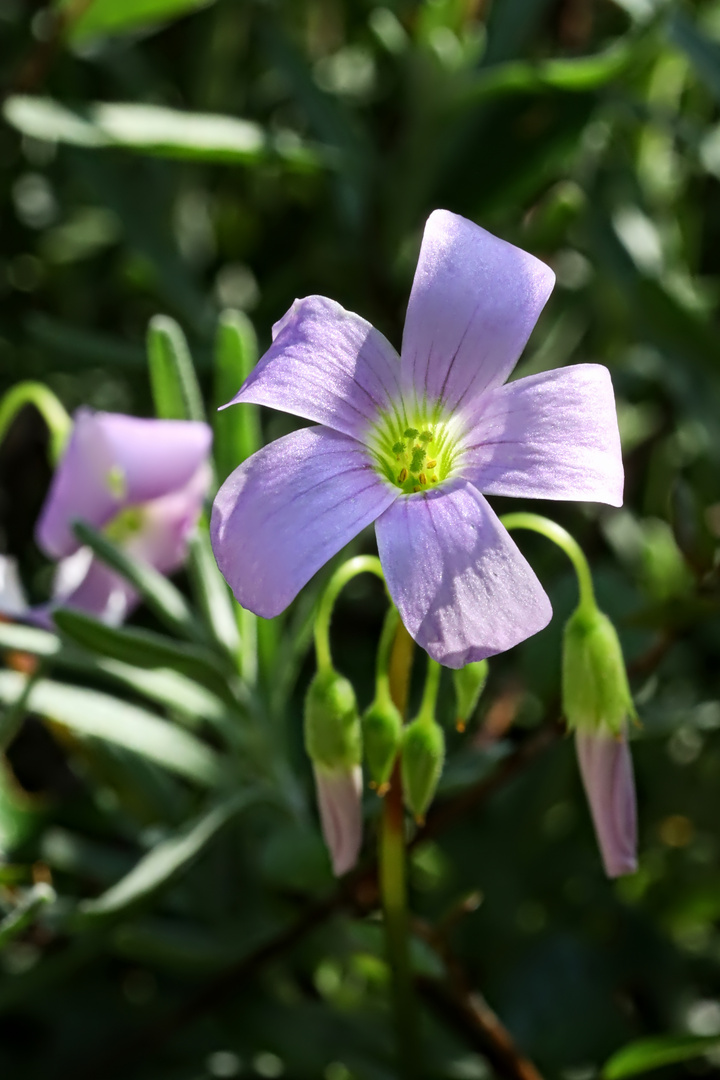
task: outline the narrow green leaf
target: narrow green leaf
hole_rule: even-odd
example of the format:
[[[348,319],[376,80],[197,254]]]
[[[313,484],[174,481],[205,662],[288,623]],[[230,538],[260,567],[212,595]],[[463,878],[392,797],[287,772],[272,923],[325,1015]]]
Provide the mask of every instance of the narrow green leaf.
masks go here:
[[[150,321],[147,339],[147,346],[150,377],[156,414],[159,418],[202,421],[206,420],[202,398],[189,348],[184,333],[176,321],[167,316],[157,315]]]
[[[191,539],[188,564],[197,602],[215,639],[235,661],[240,647],[240,642],[233,604],[229,590],[218,568],[211,548],[209,536],[205,528],[200,528]]]
[[[261,445],[259,410],[257,406],[249,404],[234,406],[228,409],[223,408],[235,395],[257,362],[258,347],[254,329],[249,319],[242,312],[227,310],[221,314],[215,344],[215,366],[214,399],[217,410],[214,417],[215,442],[214,446],[219,480],[223,481],[235,468],[259,449]]]
[[[228,673],[209,650],[185,644],[144,629],[109,626],[90,616],[74,610],[62,609],[54,613],[55,623],[63,633],[92,653],[98,653],[137,667],[146,669],[169,668],[190,679],[194,679],[231,705],[235,704],[235,700],[227,688]]]
[[[22,133],[46,141],[90,148],[119,147],[152,156],[232,164],[254,165],[269,161],[282,161],[287,167],[301,171],[314,170],[322,164],[319,153],[288,133],[270,134],[258,124],[231,116],[185,112],[157,106],[132,103],[97,104],[80,109],[72,109],[52,99],[20,95],[8,97],[3,107],[3,114],[7,122]]]
[[[692,1059],[720,1048],[720,1035],[704,1036],[686,1034],[682,1035],[659,1036],[636,1041],[627,1045],[613,1055],[604,1066],[602,1073],[603,1080],[619,1080],[671,1064]]]
[[[143,857],[126,876],[96,899],[83,901],[79,906],[81,916],[94,918],[115,915],[148,898],[161,888],[167,885],[179,874],[186,869],[225,824],[235,815],[256,799],[254,792],[245,792],[230,798],[214,807],[171,837],[160,842]]]
[[[39,657],[54,657],[61,651],[61,642],[56,635],[47,631],[18,624],[0,621],[0,649],[21,652],[26,652]]]
[[[42,883],[36,885],[29,890],[13,910],[0,923],[0,951],[4,948],[9,942],[34,922],[42,908],[55,901],[56,895],[51,886]]]
[[[83,522],[76,522],[74,526],[75,533],[80,541],[91,548],[100,559],[127,580],[134,587],[158,618],[171,630],[186,638],[198,641],[204,640],[203,632],[182,594],[166,577],[149,565],[134,559],[115,545],[104,535]]]
[[[206,786],[215,786],[223,777],[223,762],[216,753],[187,731],[175,726],[140,708],[106,694],[40,678],[29,690],[27,709],[83,735],[98,738],[133,751],[180,775]],[[25,687],[26,677],[16,672],[0,671],[0,702],[5,703],[15,700]]]
[[[79,16],[71,21],[69,35],[71,40],[82,40],[96,36],[136,32],[183,16],[210,5],[215,0],[94,0]],[[73,6],[77,6],[77,0],[55,0],[55,6],[62,11],[72,12]]]

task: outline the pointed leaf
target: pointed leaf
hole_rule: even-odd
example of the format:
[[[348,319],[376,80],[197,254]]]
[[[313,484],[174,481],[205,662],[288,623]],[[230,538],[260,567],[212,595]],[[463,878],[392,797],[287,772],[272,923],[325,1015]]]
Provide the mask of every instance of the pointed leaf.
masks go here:
[[[166,316],[157,315],[150,322],[147,339],[148,360],[155,410],[157,418],[202,421],[206,420],[202,398],[186,338],[176,321]]]
[[[614,1054],[605,1065],[602,1074],[603,1080],[620,1080],[671,1064],[696,1058],[710,1051],[720,1049],[720,1035],[704,1036],[684,1034],[654,1037],[630,1043]]]

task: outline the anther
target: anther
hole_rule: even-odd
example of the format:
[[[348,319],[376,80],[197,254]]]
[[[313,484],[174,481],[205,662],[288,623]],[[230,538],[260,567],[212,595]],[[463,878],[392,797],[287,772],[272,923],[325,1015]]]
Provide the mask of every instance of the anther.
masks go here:
[[[430,477],[431,483],[437,483],[437,476],[434,475]]]
[[[425,473],[424,472],[420,472],[419,477],[420,484],[424,486],[427,484],[427,478]]]
[[[403,468],[398,476],[398,482],[403,483],[406,481],[408,474],[407,468]]]
[[[437,464],[437,460],[433,459],[434,460],[429,460],[427,463],[427,469],[431,469],[435,468]]]

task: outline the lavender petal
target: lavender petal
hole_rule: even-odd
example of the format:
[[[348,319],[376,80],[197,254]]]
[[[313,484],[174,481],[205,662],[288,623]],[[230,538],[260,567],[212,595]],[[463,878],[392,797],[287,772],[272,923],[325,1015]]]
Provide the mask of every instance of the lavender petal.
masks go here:
[[[296,431],[268,445],[242,464],[227,480],[215,498],[210,533],[217,562],[240,604],[268,619],[280,613],[321,566],[389,506],[398,493],[377,475],[364,448],[354,440],[327,428],[313,427]]]
[[[545,627],[552,614],[550,603],[536,576],[482,495],[467,481],[459,479],[431,492],[402,496],[376,521],[378,548],[389,591],[411,636],[435,659],[445,666],[456,668],[506,650]]]
[[[437,210],[428,218],[407,312],[401,354],[403,386],[407,392],[413,391],[418,401],[443,402],[451,412],[464,400],[473,401],[487,389],[501,385],[511,372],[554,285],[554,275],[551,269],[528,253],[496,237],[466,219],[444,210]]]
[[[631,752],[626,738],[604,733],[586,733],[578,730],[576,734],[576,750],[582,778],[589,804],[606,874],[612,878],[633,873],[637,868],[637,833],[635,788]]]
[[[362,841],[362,768],[358,766],[345,770],[331,770],[315,764],[314,772],[318,805],[324,839],[330,855],[334,874],[337,878],[349,871],[357,863]]]
[[[476,416],[463,460],[462,473],[484,493],[523,497],[604,502],[614,506],[623,505],[623,469],[615,401],[609,371],[600,365],[583,364],[524,378],[488,392],[476,406]]]
[[[296,302],[274,329],[274,341],[230,404],[249,402],[266,405],[319,423],[361,440],[380,412],[392,412],[400,403],[400,367],[398,355],[384,336],[366,321],[325,297],[311,296]]]

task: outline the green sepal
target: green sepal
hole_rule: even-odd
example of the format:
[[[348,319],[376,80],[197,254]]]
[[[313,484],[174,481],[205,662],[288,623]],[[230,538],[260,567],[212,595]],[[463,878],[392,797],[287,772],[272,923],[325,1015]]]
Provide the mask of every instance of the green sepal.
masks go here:
[[[304,732],[306,750],[314,763],[330,769],[347,768],[359,765],[362,759],[362,734],[355,693],[351,683],[333,669],[323,669],[315,675],[308,689],[305,701]]]
[[[618,735],[622,732],[627,719],[636,717],[620,642],[611,620],[597,608],[577,608],[565,626],[563,643],[562,688],[563,709],[569,728],[591,732],[605,731]]]
[[[435,721],[420,717],[410,723],[404,731],[401,754],[401,770],[404,800],[406,805],[418,822],[422,822],[435,793],[442,771],[445,753],[445,740],[443,730]]]
[[[373,783],[381,794],[386,790],[401,743],[403,726],[401,714],[389,697],[385,702],[378,698],[369,706],[362,718],[362,725],[365,759]]]
[[[468,664],[452,673],[456,696],[457,719],[456,723],[458,730],[463,731],[468,721],[474,712],[486,684],[489,672],[488,660],[481,660]]]

